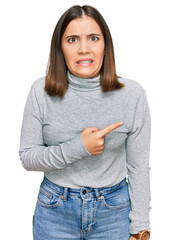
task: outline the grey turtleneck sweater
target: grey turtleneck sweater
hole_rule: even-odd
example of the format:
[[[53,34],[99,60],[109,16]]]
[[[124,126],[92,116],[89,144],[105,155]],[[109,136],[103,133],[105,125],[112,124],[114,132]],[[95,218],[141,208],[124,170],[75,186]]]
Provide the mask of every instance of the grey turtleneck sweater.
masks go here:
[[[28,96],[25,108],[21,133],[20,151],[19,152],[23,167],[28,170],[33,171],[43,171],[46,177],[51,181],[58,185],[73,188],[78,188],[85,186],[98,188],[103,187],[109,187],[118,183],[126,177],[128,177],[131,206],[129,217],[131,221],[130,226],[130,233],[132,234],[146,229],[150,229],[149,223],[150,199],[149,159],[150,139],[150,114],[145,91],[141,85],[133,80],[119,78],[119,81],[125,84],[125,87],[119,90],[110,91],[105,93],[101,92],[100,77],[85,79],[74,76],[68,72],[69,87],[63,99],[50,96],[44,91],[45,77],[43,77],[34,82]],[[91,155],[84,146],[81,136],[83,129],[87,127],[96,126],[100,129],[119,121],[123,121],[124,125],[114,130],[105,136],[105,140],[103,152],[98,155]]]

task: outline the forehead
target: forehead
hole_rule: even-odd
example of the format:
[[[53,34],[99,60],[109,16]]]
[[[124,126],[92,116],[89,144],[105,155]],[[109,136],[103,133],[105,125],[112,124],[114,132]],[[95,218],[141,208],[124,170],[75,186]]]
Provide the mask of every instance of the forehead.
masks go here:
[[[89,33],[98,33],[102,34],[102,32],[99,25],[98,24],[93,18],[85,15],[82,15],[84,16],[72,20],[68,25],[64,33],[64,35],[69,34],[73,34],[80,33],[78,34]]]

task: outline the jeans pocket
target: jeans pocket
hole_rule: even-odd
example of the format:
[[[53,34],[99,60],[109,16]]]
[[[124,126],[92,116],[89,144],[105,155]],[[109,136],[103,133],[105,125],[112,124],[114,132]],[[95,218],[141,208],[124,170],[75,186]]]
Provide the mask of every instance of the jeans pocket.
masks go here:
[[[61,202],[61,194],[58,193],[53,191],[51,188],[46,185],[47,184],[42,183],[39,190],[37,202],[38,204],[39,205],[43,207],[50,208],[56,208]]]
[[[100,199],[102,199],[102,203],[104,207],[109,209],[114,210],[121,209],[129,206],[130,205],[130,201],[128,189],[128,186],[127,181],[122,187],[117,190],[107,194]]]

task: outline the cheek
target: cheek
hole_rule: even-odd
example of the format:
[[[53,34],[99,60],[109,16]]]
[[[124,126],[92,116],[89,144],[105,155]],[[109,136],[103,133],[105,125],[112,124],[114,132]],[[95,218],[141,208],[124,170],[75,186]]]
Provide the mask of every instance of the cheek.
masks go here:
[[[61,48],[62,46],[62,50],[66,63],[68,61],[69,57],[68,51],[69,52],[68,48],[66,44],[62,43]]]
[[[104,50],[102,53],[101,51],[98,55],[98,63],[100,67],[102,66],[103,62],[104,54]]]
[[[70,53],[70,51],[66,49],[63,49],[63,54],[67,65],[71,65],[72,61],[73,61],[72,56],[72,55],[73,54],[68,54],[68,51]]]
[[[104,53],[104,49],[103,45],[101,46],[100,46],[96,49],[97,51],[96,50],[96,54],[98,58],[99,63],[100,62],[103,62]]]

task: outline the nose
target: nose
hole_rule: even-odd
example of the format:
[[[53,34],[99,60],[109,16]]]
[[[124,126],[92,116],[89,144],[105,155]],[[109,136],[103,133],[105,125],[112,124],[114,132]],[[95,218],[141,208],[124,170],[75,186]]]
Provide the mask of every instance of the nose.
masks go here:
[[[79,54],[85,54],[90,52],[88,41],[86,39],[82,39],[80,42],[79,47]]]

